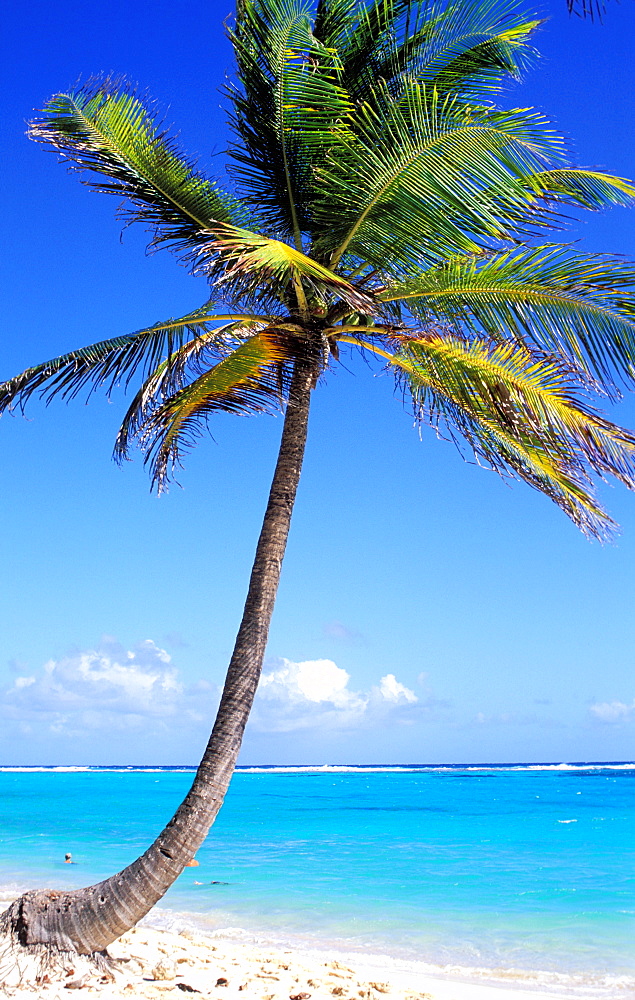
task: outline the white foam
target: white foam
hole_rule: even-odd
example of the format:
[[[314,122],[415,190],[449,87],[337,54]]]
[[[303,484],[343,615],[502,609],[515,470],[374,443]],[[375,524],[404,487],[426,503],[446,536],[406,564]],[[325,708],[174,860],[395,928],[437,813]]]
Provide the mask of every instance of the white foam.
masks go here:
[[[240,766],[235,770],[240,773],[255,773],[260,774],[275,773],[401,773],[441,772],[450,773],[473,772],[564,771],[627,770],[635,770],[635,762],[611,763],[594,762],[590,763],[517,764],[442,765],[325,765]]]
[[[109,766],[87,765],[85,766],[0,766],[0,772],[15,773],[71,773],[78,772],[101,773],[119,773],[123,774],[136,773],[188,773],[196,771],[196,766],[180,766],[176,767],[163,766],[147,767],[125,766]]]
[[[89,766],[2,766],[0,770],[2,772],[30,773],[31,772],[86,772],[94,769]]]
[[[291,765],[243,765],[236,768],[237,773],[248,774],[341,773],[411,773],[444,772],[450,773],[473,772],[560,771],[635,770],[635,762],[629,762],[522,763],[460,764],[359,765],[337,764]],[[197,767],[188,765],[172,766],[140,766],[124,765],[118,766],[82,765],[0,766],[0,772],[28,773],[32,772],[49,773],[89,772],[100,773],[192,773]]]
[[[255,773],[259,774],[274,773],[384,773],[411,773],[423,770],[438,770],[439,768],[423,766],[387,765],[294,765],[274,766],[269,767],[253,766],[243,766],[235,769],[240,773]]]

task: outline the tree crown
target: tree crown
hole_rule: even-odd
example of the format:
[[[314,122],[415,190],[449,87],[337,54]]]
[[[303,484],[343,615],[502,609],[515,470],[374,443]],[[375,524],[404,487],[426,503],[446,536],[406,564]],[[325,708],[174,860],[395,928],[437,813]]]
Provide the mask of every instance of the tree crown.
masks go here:
[[[593,494],[593,478],[610,475],[635,488],[635,438],[594,409],[595,395],[614,397],[632,380],[635,360],[634,268],[620,260],[579,253],[553,238],[572,207],[591,209],[631,202],[635,189],[627,180],[570,163],[564,139],[535,110],[501,108],[501,89],[522,73],[535,54],[529,41],[539,23],[507,1],[471,0],[240,0],[231,33],[236,72],[226,88],[231,132],[226,180],[209,179],[183,155],[149,106],[124,84],[104,77],[51,99],[29,130],[33,138],[55,148],[89,185],[124,199],[125,213],[152,229],[151,245],[169,247],[209,277],[210,300],[187,315],[71,352],[32,368],[0,386],[0,408],[21,405],[35,392],[50,398],[142,378],[119,433],[114,453],[123,459],[134,441],[142,446],[159,489],[214,412],[257,413],[289,402],[290,371],[297,363],[311,366],[316,380],[342,349],[360,350],[388,366],[420,419],[468,445],[479,459],[500,472],[519,476],[551,498],[587,533],[602,537],[613,525]]]

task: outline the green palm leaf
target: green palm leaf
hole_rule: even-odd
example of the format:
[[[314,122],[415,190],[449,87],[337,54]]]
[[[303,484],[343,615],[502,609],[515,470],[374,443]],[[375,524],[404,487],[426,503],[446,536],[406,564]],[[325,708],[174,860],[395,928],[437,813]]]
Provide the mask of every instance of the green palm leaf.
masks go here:
[[[345,3],[339,2],[335,4],[321,3],[316,20],[316,32],[326,45],[336,47],[342,68],[341,75],[342,84],[357,102],[363,102],[373,89],[379,76],[378,72],[381,65],[388,70],[382,77],[387,82],[393,76],[397,66],[398,52],[412,35],[419,35],[417,26],[423,10],[423,5],[417,1],[411,5],[405,0],[371,0],[369,4],[358,3],[347,13]],[[413,23],[412,29],[405,27],[410,9]],[[425,31],[429,33],[430,17],[424,16]],[[389,67],[391,57],[396,61]]]
[[[577,373],[559,358],[532,353],[517,343],[496,344],[481,338],[468,341],[455,334],[434,333],[419,338],[398,337],[399,350],[388,353],[367,342],[363,345],[384,357],[411,394],[419,418],[438,427],[441,423],[453,437],[457,430],[468,442],[478,458],[502,473],[511,471],[548,495],[585,531],[604,538],[612,523],[590,492],[592,471],[603,477],[612,474],[630,488],[635,489],[635,437],[596,413],[577,393]],[[363,343],[359,338],[344,338]]]
[[[442,100],[419,85],[410,85],[399,100],[392,100],[385,92],[381,112],[366,110],[356,124],[357,140],[347,144],[321,172],[321,188],[315,214],[323,229],[315,249],[325,257],[329,253],[331,268],[347,253],[381,268],[390,260],[406,269],[453,254],[475,252],[485,243],[506,237],[509,221],[529,202],[523,178],[540,170],[545,159],[562,155],[561,141],[545,129],[542,117],[524,111],[504,112],[466,108],[451,98]]]
[[[590,210],[600,209],[612,204],[632,206],[635,195],[635,186],[628,180],[597,171],[577,168],[561,168],[536,173],[527,179],[527,188],[541,197],[566,204],[577,205]]]
[[[514,4],[502,5],[480,0],[446,4],[400,0],[379,0],[366,6],[339,1],[319,3],[314,32],[326,45],[336,47],[342,64],[341,82],[357,101],[371,100],[378,80],[384,80],[391,93],[398,95],[404,80],[415,79],[441,91],[460,95],[470,100],[488,97],[499,89],[505,77],[519,79],[531,53],[526,42],[540,22],[531,20],[523,21]]]
[[[494,415],[510,433],[527,438],[538,436],[543,447],[557,451],[564,447],[570,454],[577,453],[599,474],[610,473],[630,487],[635,489],[635,437],[602,417],[578,396],[579,388],[577,373],[558,357],[534,353],[515,343],[496,344],[482,339],[464,340],[455,336],[430,335],[419,340],[404,339],[399,358],[413,363],[413,372],[438,394],[444,393],[476,419],[481,415],[491,422]]]
[[[433,82],[439,91],[460,94],[462,99],[484,100],[500,90],[506,78],[520,80],[533,55],[533,50],[526,44],[541,22],[537,20],[530,20],[519,23],[516,5],[511,3],[506,10],[501,11],[489,2],[482,4],[459,4],[455,9],[455,14],[444,27],[440,37],[434,36],[439,50],[423,72],[417,74],[419,79]]]
[[[212,331],[201,331],[192,339],[167,356],[144,381],[133,399],[123,420],[115,442],[114,458],[120,462],[129,457],[131,443],[149,417],[167,398],[180,390],[191,379],[207,371],[211,360],[218,361],[218,357],[232,353],[240,341],[252,337],[257,326],[257,321],[247,322],[243,320],[221,326]]]
[[[556,358],[535,357],[519,345],[491,345],[484,341],[461,342],[460,338],[432,335],[417,341],[405,341],[396,363],[404,373],[419,417],[436,425],[441,421],[463,434],[477,456],[501,473],[510,470],[552,499],[584,532],[599,538],[607,537],[614,525],[591,492],[590,468],[602,475],[610,472],[631,488],[635,488],[635,437],[596,415],[573,394],[571,371]]]
[[[359,14],[359,0],[319,0],[316,7],[313,29],[314,37],[328,48],[341,50],[342,39],[348,35],[351,29],[351,24],[357,21]]]
[[[105,386],[108,393],[119,384],[127,385],[138,372],[145,373],[152,371],[167,356],[174,356],[186,341],[192,338],[210,347],[215,338],[220,349],[226,349],[226,329],[210,331],[209,324],[238,319],[243,325],[268,323],[268,317],[214,315],[212,304],[206,304],[183,317],[162,322],[128,335],[116,337],[75,350],[28,369],[0,385],[0,412],[17,406],[23,408],[32,394],[37,393],[48,402],[57,395],[71,399],[88,386],[89,394],[97,388]]]
[[[282,367],[293,358],[292,352],[274,331],[263,330],[238,347],[227,357],[201,375],[193,382],[168,398],[149,415],[138,431],[139,439],[151,469],[152,483],[161,491],[165,486],[175,466],[180,465],[182,453],[190,448],[203,431],[210,416],[218,411],[244,415],[270,411],[281,406]]]
[[[305,0],[243,0],[239,6],[236,28],[230,33],[239,72],[239,85],[228,90],[233,106],[232,124],[240,142],[229,150],[235,164],[234,173],[242,183],[247,202],[255,207],[270,228],[278,234],[294,240],[296,247],[301,250],[301,233],[311,228],[306,201],[313,184],[312,159],[347,131],[346,121],[353,109],[348,93],[337,83],[338,60],[332,50],[323,45],[311,30],[312,6]]]
[[[401,73],[443,93],[450,93],[464,100],[482,102],[500,90],[506,78],[519,79],[534,53],[527,43],[540,22],[535,20],[519,21],[519,12],[515,3],[504,6],[480,0],[447,4],[419,4],[416,22],[409,8],[408,25],[410,36],[396,52],[377,67],[376,76],[389,80]]]
[[[48,399],[141,379],[116,441],[115,456],[124,458],[133,439],[141,442],[159,487],[213,411],[260,412],[287,395],[289,363],[303,359],[316,381],[341,341],[351,340],[384,357],[408,384],[420,413],[464,436],[479,456],[501,471],[512,470],[551,496],[587,530],[601,532],[608,522],[588,491],[592,475],[613,475],[633,486],[632,438],[588,407],[586,395],[635,378],[635,272],[630,265],[553,246],[518,246],[557,220],[562,204],[591,208],[631,202],[635,187],[624,179],[567,165],[563,143],[543,117],[528,109],[498,110],[490,100],[505,78],[518,78],[532,55],[528,40],[538,24],[508,0],[286,0],[241,0],[231,37],[239,73],[229,91],[236,144],[230,149],[231,196],[183,159],[146,106],[129,91],[105,79],[51,100],[30,134],[56,148],[77,168],[92,172],[91,185],[126,198],[133,216],[154,226],[155,241],[181,248],[223,296],[228,312],[215,317],[210,304],[185,316],[63,355],[0,385],[0,409],[24,405],[34,392]]]
[[[41,118],[31,123],[29,133],[32,138],[56,148],[76,169],[104,175],[108,181],[86,180],[91,187],[125,198],[131,205],[131,218],[149,224],[155,231],[154,244],[170,244],[177,248],[188,247],[197,242],[201,230],[208,228],[212,222],[240,223],[246,220],[245,210],[216,184],[202,176],[176,149],[174,141],[158,127],[150,112],[134,94],[122,89],[108,79],[93,81],[71,94],[58,94],[47,103]]]
[[[423,318],[452,318],[453,322],[498,338],[510,337],[525,338],[548,351],[566,350],[575,363],[610,384],[616,373],[629,380],[635,371],[635,301],[633,294],[635,271],[632,265],[598,256],[576,255],[562,246],[545,246],[486,257],[457,259],[422,273],[419,277],[396,284],[376,295],[381,301],[404,303],[410,311]]]
[[[318,297],[320,303],[333,296],[347,303],[354,309],[370,313],[375,307],[370,295],[358,289],[354,285],[319,262],[286,243],[234,227],[214,227],[212,240],[199,249],[203,258],[217,258],[216,262],[208,267],[201,265],[220,283],[229,283],[230,287],[241,288],[243,292],[251,287],[267,286],[283,301],[288,297],[290,285],[294,290],[300,311],[307,309],[306,291]]]

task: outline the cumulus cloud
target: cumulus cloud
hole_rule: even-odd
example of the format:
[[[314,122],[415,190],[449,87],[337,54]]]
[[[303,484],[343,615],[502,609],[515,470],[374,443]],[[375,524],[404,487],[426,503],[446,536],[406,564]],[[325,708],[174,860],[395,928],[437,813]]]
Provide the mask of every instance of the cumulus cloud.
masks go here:
[[[630,705],[620,701],[597,703],[590,705],[589,710],[592,715],[598,720],[605,723],[618,723],[628,721],[635,718],[635,698]]]
[[[394,674],[388,674],[380,679],[380,693],[386,702],[397,704],[411,704],[416,703],[418,699],[414,692],[397,681]]]
[[[267,700],[286,700],[294,704],[305,702],[320,703],[329,703],[340,708],[361,705],[360,698],[348,689],[349,674],[330,660],[324,659],[310,661],[294,662],[284,659],[278,669],[263,674],[260,684],[260,696]]]
[[[204,682],[188,688],[181,681],[168,653],[148,638],[128,651],[111,638],[105,638],[97,648],[71,654],[58,660],[49,660],[38,673],[18,675],[0,696],[0,709],[6,720],[18,723],[22,732],[27,733],[46,728],[52,733],[68,735],[97,729],[132,730],[146,728],[150,718],[160,729],[178,717],[187,719],[192,723],[208,721],[208,713],[200,714],[201,696],[213,694],[213,686]]]
[[[389,715],[404,723],[413,721],[413,709],[418,706],[419,699],[415,693],[397,680],[394,674],[388,674],[367,691],[352,690],[349,685],[350,675],[331,660],[325,659],[296,662],[281,658],[272,670],[262,673],[253,719],[254,726],[260,730],[280,732],[314,728],[342,729],[368,725]]]
[[[97,647],[47,661],[40,670],[19,673],[0,694],[0,712],[7,735],[10,730],[26,735],[81,736],[96,732],[145,736],[182,730],[185,723],[192,730],[209,728],[219,690],[207,681],[185,684],[169,653],[150,638],[128,649],[106,636]],[[350,674],[330,659],[295,661],[281,659],[272,663],[262,676],[250,725],[259,732],[289,732],[294,730],[367,728],[387,722],[408,725],[425,715],[430,715],[436,702],[422,684],[420,696],[396,678],[395,673],[386,673],[364,691],[352,686]]]

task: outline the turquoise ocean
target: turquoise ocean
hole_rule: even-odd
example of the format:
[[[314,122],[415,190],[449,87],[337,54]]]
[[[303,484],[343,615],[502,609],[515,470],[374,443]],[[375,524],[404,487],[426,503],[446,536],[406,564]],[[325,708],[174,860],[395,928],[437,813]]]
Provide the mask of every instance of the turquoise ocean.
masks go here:
[[[148,919],[154,926],[174,928],[195,924],[206,933],[252,942],[348,955],[380,956],[397,968],[589,997],[635,997],[635,762],[446,766],[349,766],[242,768],[236,772],[223,809],[198,857],[201,867],[187,869]],[[27,888],[82,886],[114,873],[141,853],[171,815],[192,781],[191,767],[0,768],[0,898],[5,903]],[[71,851],[76,864],[64,865],[64,853]]]

